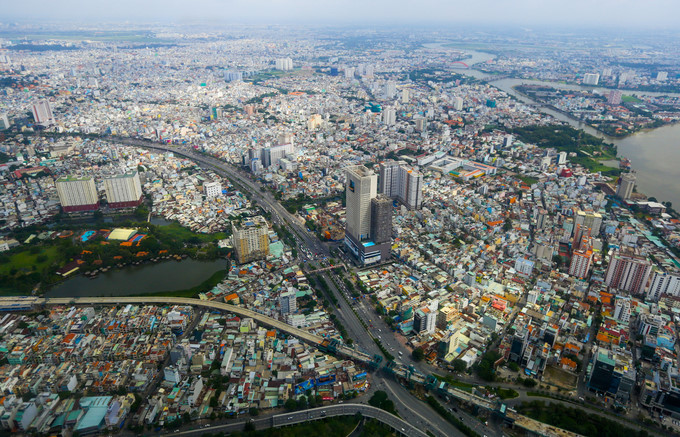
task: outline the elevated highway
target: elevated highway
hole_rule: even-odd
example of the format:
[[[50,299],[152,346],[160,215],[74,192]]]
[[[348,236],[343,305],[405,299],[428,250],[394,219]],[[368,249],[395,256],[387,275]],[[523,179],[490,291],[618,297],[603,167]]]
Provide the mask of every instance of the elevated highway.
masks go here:
[[[0,311],[24,310],[45,305],[115,305],[138,304],[169,305],[187,305],[201,307],[212,310],[223,311],[254,319],[261,325],[276,329],[296,337],[314,347],[322,348],[328,343],[328,339],[315,335],[272,318],[248,309],[220,302],[190,298],[147,296],[95,297],[54,298],[9,296],[0,298]],[[511,409],[505,409],[503,405],[437,381],[433,376],[426,377],[410,366],[388,362],[382,370],[409,382],[423,385],[461,401],[503,416],[509,422],[537,435],[549,437],[576,437],[579,435],[543,423],[522,415]],[[366,410],[366,415],[380,420],[406,435],[421,435],[403,425],[404,421],[381,410]],[[339,343],[332,351],[338,354],[370,366],[377,364],[374,357]],[[287,424],[299,423],[308,420],[321,418],[321,416],[305,418],[292,413],[273,417],[275,426],[281,426],[282,421],[291,421]],[[323,409],[337,408],[332,410],[335,415],[346,415],[348,405],[331,406]],[[313,410],[307,410],[299,413],[306,413]],[[361,408],[370,408],[362,405]]]

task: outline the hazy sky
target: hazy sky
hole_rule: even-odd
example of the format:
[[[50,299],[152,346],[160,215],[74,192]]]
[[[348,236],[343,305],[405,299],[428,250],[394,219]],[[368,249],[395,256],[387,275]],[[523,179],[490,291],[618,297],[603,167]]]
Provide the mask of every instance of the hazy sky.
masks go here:
[[[103,21],[165,21],[182,22],[206,20],[236,23],[305,23],[316,22],[324,24],[380,24],[401,23],[424,24],[430,22],[445,24],[450,23],[530,25],[599,26],[610,27],[680,28],[680,0],[441,0],[86,0],[4,0],[0,21],[13,20],[27,21],[56,19],[74,21],[86,20]]]

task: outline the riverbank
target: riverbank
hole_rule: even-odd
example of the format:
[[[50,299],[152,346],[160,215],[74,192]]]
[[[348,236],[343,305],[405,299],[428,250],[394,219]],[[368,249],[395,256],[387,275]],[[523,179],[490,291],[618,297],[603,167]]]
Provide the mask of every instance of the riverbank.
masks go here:
[[[613,139],[622,139],[640,132],[650,131],[664,126],[673,125],[679,121],[665,121],[655,118],[655,112],[639,108],[624,107],[627,111],[639,114],[636,118],[636,124],[631,128],[622,128],[627,121],[621,118],[615,118],[606,122],[596,124],[591,120],[583,120],[574,113],[563,109],[555,105],[554,100],[542,96],[536,95],[540,92],[553,93],[558,93],[557,96],[550,96],[558,98],[566,96],[568,94],[559,94],[567,92],[558,88],[542,85],[522,84],[512,86],[513,90],[526,98],[552,110],[560,113],[579,123],[583,123],[599,132],[604,136]],[[600,115],[609,114],[608,107],[599,107],[602,112]],[[648,121],[645,123],[639,122],[642,117]],[[603,98],[599,96],[593,98]]]

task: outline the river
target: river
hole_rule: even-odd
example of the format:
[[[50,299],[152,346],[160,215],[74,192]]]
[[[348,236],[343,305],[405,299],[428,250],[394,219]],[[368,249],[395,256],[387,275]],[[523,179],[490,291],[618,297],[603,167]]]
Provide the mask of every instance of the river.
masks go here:
[[[105,273],[101,273],[92,280],[83,276],[76,276],[57,285],[45,293],[45,297],[121,296],[134,295],[187,289],[198,285],[218,271],[226,268],[227,262],[223,259],[212,261],[199,261],[191,259],[185,259],[181,261],[168,261],[152,264],[144,264],[137,266],[128,266],[121,269],[114,269]]]
[[[621,139],[607,136],[593,128],[560,112],[542,106],[539,110],[571,125],[616,145],[619,157],[624,156],[631,160],[633,169],[637,174],[637,183],[638,191],[657,198],[660,201],[671,201],[674,206],[680,205],[680,139],[680,123],[652,130],[642,131]],[[488,82],[492,85],[526,103],[535,103],[533,100],[516,92],[513,87],[522,84],[540,84],[562,89],[584,89],[593,90],[593,88],[552,82],[508,78]],[[485,62],[494,58],[492,54],[477,51],[463,50],[472,57],[464,60],[467,65],[471,66]],[[459,72],[479,79],[489,77],[489,74],[475,69],[462,67]],[[664,93],[629,91],[623,91],[627,95],[665,95],[680,96],[678,93]],[[441,43],[424,44],[426,48],[437,50],[448,49]],[[606,89],[594,88],[604,91]]]

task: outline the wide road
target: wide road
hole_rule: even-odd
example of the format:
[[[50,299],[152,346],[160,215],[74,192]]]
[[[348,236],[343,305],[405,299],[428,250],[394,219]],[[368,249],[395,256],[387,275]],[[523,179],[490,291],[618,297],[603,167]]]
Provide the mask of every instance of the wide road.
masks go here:
[[[179,436],[199,436],[207,432],[214,433],[222,431],[229,433],[243,430],[246,423],[251,421],[256,429],[261,429],[286,426],[309,422],[315,420],[321,420],[329,417],[346,416],[353,416],[358,413],[365,417],[371,417],[387,425],[402,435],[417,437],[426,437],[427,435],[420,427],[408,421],[393,415],[383,410],[367,405],[355,403],[348,403],[315,408],[275,415],[270,417],[250,419],[221,425],[207,426],[203,425],[195,429],[180,431],[172,434]]]
[[[106,140],[139,147],[169,152],[186,157],[211,168],[215,172],[231,180],[265,210],[271,213],[274,221],[285,224],[292,229],[302,251],[306,249],[316,255],[327,258],[330,254],[329,249],[301,224],[300,220],[283,208],[268,190],[263,190],[261,185],[251,179],[249,174],[223,161],[208,155],[200,153],[188,146],[173,146],[162,143],[157,143],[146,140],[121,137],[107,137]],[[336,313],[340,321],[348,331],[351,338],[356,341],[359,349],[371,355],[380,354],[380,351],[366,331],[331,279],[329,272],[324,272],[322,276],[338,299],[338,308]],[[411,419],[429,423],[436,435],[449,436],[457,436],[462,434],[433,410],[406,392],[394,401],[399,412],[413,411]],[[387,383],[391,382],[383,377],[379,372],[375,372],[374,379]],[[311,343],[319,339],[303,338],[302,339]],[[394,388],[401,386],[393,383]],[[290,330],[281,329],[286,333]],[[305,333],[307,337],[311,334]]]

